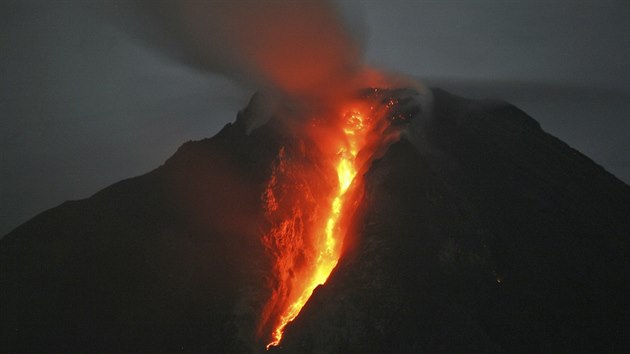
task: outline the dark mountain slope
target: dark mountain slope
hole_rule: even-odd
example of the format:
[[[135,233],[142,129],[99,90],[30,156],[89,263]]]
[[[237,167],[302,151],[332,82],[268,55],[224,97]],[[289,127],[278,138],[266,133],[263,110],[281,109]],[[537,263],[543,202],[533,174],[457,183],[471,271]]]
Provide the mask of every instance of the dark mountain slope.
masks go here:
[[[344,255],[327,283],[317,289],[299,317],[288,326],[280,352],[301,353],[624,352],[630,350],[630,258],[630,188],[584,156],[541,130],[537,122],[509,104],[491,101],[469,101],[436,89],[434,93],[434,118],[393,146],[365,174],[365,197],[357,212]],[[244,125],[253,110],[247,111],[214,138],[185,144],[163,166],[143,176],[120,182],[85,200],[65,203],[33,218],[0,240],[1,352],[197,352],[218,353],[256,351],[263,346],[253,338],[256,317],[270,290],[265,281],[270,268],[259,239],[263,220],[260,197],[279,147],[284,146],[292,158],[316,169],[315,160],[296,137],[281,134],[273,121],[247,135]]]
[[[270,129],[260,129],[256,135],[246,136],[241,120],[211,139],[186,143],[161,167],[145,175],[117,183],[84,200],[68,202],[38,215],[3,238],[0,248],[2,302],[2,352],[151,352],[200,351],[243,352],[245,345],[238,330],[246,324],[255,325],[254,314],[238,310],[244,289],[254,288],[264,292],[263,276],[268,270],[259,239],[260,195],[268,177],[270,164],[282,139]]]
[[[630,188],[579,153],[541,130],[538,123],[513,106],[499,102],[468,101],[435,89],[435,120],[422,131],[425,144],[419,148],[405,141],[393,145],[386,155],[375,163],[366,177],[366,197],[356,222],[357,244],[343,259],[325,286],[320,287],[301,315],[287,330],[284,347],[287,352],[328,353],[597,352],[626,352],[629,347],[630,313],[629,260],[630,216]]]

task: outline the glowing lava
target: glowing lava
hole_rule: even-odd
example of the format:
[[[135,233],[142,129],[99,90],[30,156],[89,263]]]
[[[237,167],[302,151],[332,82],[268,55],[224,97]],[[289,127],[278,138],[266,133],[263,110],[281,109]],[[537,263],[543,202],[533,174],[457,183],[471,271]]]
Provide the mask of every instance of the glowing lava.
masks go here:
[[[317,286],[324,284],[339,260],[343,238],[347,226],[342,224],[344,207],[352,194],[349,190],[360,166],[358,166],[357,155],[361,149],[366,143],[369,130],[365,115],[357,110],[351,110],[343,116],[342,139],[339,139],[335,161],[338,183],[325,214],[326,223],[321,223],[319,230],[315,230],[315,247],[318,247],[315,263],[310,274],[304,274],[305,280],[301,285],[300,289],[294,288],[299,294],[295,300],[291,302],[281,314],[278,323],[272,333],[272,341],[265,347],[268,349],[279,344],[282,338],[284,330],[288,323],[294,320],[308,300]]]

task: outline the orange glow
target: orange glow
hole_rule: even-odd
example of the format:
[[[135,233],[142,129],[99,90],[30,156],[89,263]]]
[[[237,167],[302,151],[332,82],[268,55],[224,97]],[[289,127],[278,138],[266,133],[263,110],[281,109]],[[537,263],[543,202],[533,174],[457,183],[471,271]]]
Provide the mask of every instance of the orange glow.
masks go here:
[[[369,131],[366,117],[358,110],[352,109],[342,116],[341,138],[336,140],[335,156],[331,159],[337,175],[337,187],[331,194],[330,202],[321,216],[325,222],[315,222],[316,226],[313,232],[315,253],[313,265],[306,274],[301,274],[303,280],[296,280],[292,288],[293,296],[287,296],[288,304],[280,313],[279,318],[273,329],[271,341],[266,345],[267,349],[280,343],[286,325],[295,319],[312,294],[316,287],[325,283],[340,258],[341,246],[348,225],[342,224],[344,208],[352,194],[349,190],[360,168],[355,158],[366,142]],[[272,198],[267,198],[268,208],[273,208],[276,201]]]
[[[273,271],[264,278],[268,284],[267,302],[260,304],[260,314],[256,336],[267,349],[280,345],[286,328],[300,313],[317,287],[325,283],[340,260],[342,250],[353,246],[344,244],[353,216],[363,194],[363,181],[360,177],[374,157],[380,154],[387,145],[396,140],[400,131],[390,123],[402,113],[395,110],[399,102],[397,96],[390,91],[375,88],[362,90],[355,99],[337,103],[335,113],[326,113],[306,119],[297,128],[302,135],[292,135],[279,150],[262,198],[267,225],[262,238]]]

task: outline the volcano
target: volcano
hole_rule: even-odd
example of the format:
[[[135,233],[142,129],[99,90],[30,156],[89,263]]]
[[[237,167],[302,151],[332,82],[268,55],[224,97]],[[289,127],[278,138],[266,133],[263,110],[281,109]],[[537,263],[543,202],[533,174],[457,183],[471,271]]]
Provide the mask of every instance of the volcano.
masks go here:
[[[377,131],[380,137],[367,158],[355,150],[352,156],[362,160],[346,183],[322,159],[321,142],[294,133],[283,120],[272,117],[261,126],[260,99],[257,95],[235,120],[212,138],[183,144],[163,165],[145,175],[118,182],[87,199],[68,202],[44,212],[12,231],[0,241],[1,353],[61,352],[206,353],[379,353],[630,352],[630,188],[583,155],[542,130],[539,123],[511,104],[494,100],[469,100],[432,88],[432,107],[423,107],[411,90],[396,90],[366,90],[360,98],[387,106],[376,113],[388,117]],[[302,276],[318,256],[310,250],[316,242],[306,237],[334,210],[345,210],[329,227],[346,235],[341,242],[326,244],[336,256],[321,280],[314,281],[295,316],[285,316]]]

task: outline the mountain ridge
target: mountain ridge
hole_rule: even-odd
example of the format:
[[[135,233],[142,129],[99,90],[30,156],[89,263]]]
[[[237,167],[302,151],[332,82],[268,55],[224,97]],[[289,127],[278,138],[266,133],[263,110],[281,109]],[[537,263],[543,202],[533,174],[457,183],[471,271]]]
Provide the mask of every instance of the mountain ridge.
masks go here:
[[[630,347],[628,340],[630,313],[630,287],[624,282],[629,273],[630,187],[575,150],[544,132],[536,121],[512,105],[495,100],[471,101],[433,88],[433,115],[408,136],[393,144],[366,172],[364,199],[356,212],[344,255],[326,284],[318,287],[298,318],[287,327],[284,341],[273,351],[293,353],[378,352],[469,352],[594,351],[621,352]],[[299,149],[294,137],[267,123],[247,133],[248,116],[260,113],[246,109],[213,138],[183,144],[163,165],[147,174],[118,182],[83,200],[68,202],[40,214],[0,239],[0,267],[2,295],[2,350],[9,352],[57,351],[184,352],[260,352],[264,346],[254,336],[258,313],[270,291],[265,279],[271,267],[258,238],[264,221],[259,200],[278,149],[283,146],[305,165],[314,161]]]

